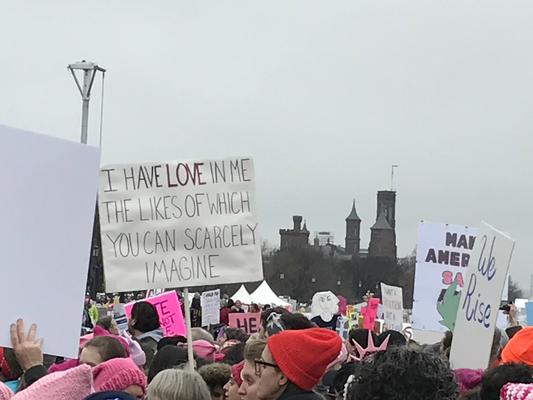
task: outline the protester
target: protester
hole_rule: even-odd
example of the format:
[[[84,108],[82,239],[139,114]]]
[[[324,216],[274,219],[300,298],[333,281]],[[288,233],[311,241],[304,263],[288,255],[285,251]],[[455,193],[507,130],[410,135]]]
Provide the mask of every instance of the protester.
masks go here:
[[[187,339],[183,336],[177,335],[179,336],[174,336],[166,337],[162,338],[158,343],[157,348],[158,351],[162,348],[168,345],[175,346],[177,346],[181,344],[185,344],[187,343]],[[195,339],[194,339],[194,335],[192,340],[197,340]],[[195,329],[197,328],[192,328]]]
[[[242,302],[239,300],[237,300],[231,308],[232,312],[239,313],[244,313],[244,308],[243,310]]]
[[[227,364],[231,366],[240,363],[244,358],[244,353],[245,343],[239,342],[231,346],[223,348],[225,349],[220,353],[224,356],[223,361]]]
[[[351,387],[349,397],[352,400],[370,399],[377,400],[455,400],[458,395],[458,390],[453,373],[449,367],[448,363],[438,356],[433,354],[403,347],[394,347],[385,351],[379,352],[365,362],[361,364],[358,374]]]
[[[94,338],[85,345],[80,354],[79,361],[80,364],[87,364],[93,367],[114,358],[126,358],[128,355],[123,344],[115,338],[107,336],[100,336]]]
[[[239,393],[239,388],[242,383],[241,373],[244,365],[244,361],[239,362],[241,363],[236,364],[231,367],[231,375],[229,380],[224,387],[225,395],[226,400],[241,400],[243,399]]]
[[[161,348],[155,355],[150,366],[148,373],[148,382],[150,383],[155,377],[158,373],[164,370],[183,366],[188,363],[187,347],[177,347],[172,345],[168,345]]]
[[[370,331],[370,336],[375,344],[379,342],[378,337],[375,333],[367,329],[354,328],[349,331],[348,340],[346,344],[348,352],[356,358],[359,359],[361,356],[357,350],[356,343],[363,348],[367,348],[369,344],[369,333]]]
[[[191,302],[190,309],[191,327],[195,328],[197,327],[201,327],[202,325],[202,315],[201,298],[200,296],[197,292]]]
[[[247,400],[259,400],[257,393],[259,378],[256,374],[255,365],[255,360],[260,359],[264,349],[266,346],[266,341],[260,340],[256,340],[254,341],[250,341],[245,345],[244,354],[244,361],[241,373],[241,383],[238,389],[238,394]]]
[[[533,367],[533,327],[525,327],[514,335],[503,349],[501,353],[501,361],[504,363],[522,363]]]
[[[272,335],[280,332],[284,330],[295,330],[308,329],[314,327],[313,323],[304,315],[299,313],[286,313],[280,314],[273,312],[268,316],[266,324],[266,330],[264,334],[267,338]]]
[[[212,344],[215,344],[215,339],[214,341],[213,335],[206,330],[202,328],[198,327],[193,327],[191,330],[192,339],[193,341],[200,340],[204,340]]]
[[[221,308],[220,313],[220,323],[226,326],[229,325],[229,314],[232,313],[232,308],[235,304],[233,300],[229,299],[226,306]]]
[[[299,331],[284,331],[270,337],[260,359],[255,361],[255,371],[260,377],[257,394],[260,399],[319,399],[322,397],[313,391],[314,387],[319,383],[329,365],[335,360],[341,351],[342,341],[336,332],[321,328],[313,328]]]
[[[104,329],[108,332],[113,335],[119,335],[119,330],[116,322],[111,316],[107,316],[98,320],[95,325],[100,327]]]
[[[267,339],[268,335],[267,331],[267,327],[269,318],[273,313],[281,315],[288,314],[289,314],[289,311],[282,307],[275,307],[271,308],[268,308],[261,313],[260,322],[259,339]]]
[[[257,313],[261,312],[261,311],[258,305],[254,303],[253,302],[250,306],[250,308],[249,312],[252,313]]]
[[[222,360],[224,355],[217,353],[217,348],[212,344],[204,340],[197,340],[192,343],[192,346],[195,354],[200,358],[204,360],[209,363]]]
[[[96,391],[123,391],[137,398],[143,398],[146,393],[147,381],[144,373],[130,358],[116,358],[105,362],[97,366],[93,369],[94,387]]]
[[[144,301],[139,301],[132,306],[131,317],[128,324],[129,330],[135,340],[139,342],[146,356],[145,371],[147,371],[157,350],[157,344],[163,337],[163,331],[160,325],[159,317],[156,308],[151,304]]]
[[[65,371],[53,373],[43,377],[24,390],[17,392],[12,398],[12,400],[82,400],[93,392],[94,389],[92,384],[93,380],[91,367],[87,365],[82,365]]]
[[[248,338],[248,336],[245,331],[241,329],[233,328],[226,328],[224,332],[223,341],[223,343],[227,342],[232,340],[240,342],[246,342]]]
[[[480,400],[498,400],[500,397],[500,390],[508,383],[533,383],[533,368],[523,364],[511,363],[513,364],[505,364],[487,371],[484,375],[482,379],[480,393]]]
[[[211,397],[211,400],[223,400],[225,393],[224,386],[227,384],[231,377],[231,368],[229,365],[221,363],[215,363],[203,366],[198,370],[198,372],[206,383],[209,389]]]
[[[171,369],[160,372],[153,380],[148,387],[147,396],[147,400],[210,400],[211,398],[208,387],[199,374],[195,372],[191,372],[183,370]]]

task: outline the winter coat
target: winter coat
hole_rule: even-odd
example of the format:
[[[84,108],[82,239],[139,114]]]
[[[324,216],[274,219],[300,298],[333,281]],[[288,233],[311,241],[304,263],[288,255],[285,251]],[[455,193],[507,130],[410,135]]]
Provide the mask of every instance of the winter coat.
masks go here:
[[[317,393],[313,391],[309,391],[303,390],[291,384],[289,386],[281,396],[278,400],[324,400],[324,397]]]

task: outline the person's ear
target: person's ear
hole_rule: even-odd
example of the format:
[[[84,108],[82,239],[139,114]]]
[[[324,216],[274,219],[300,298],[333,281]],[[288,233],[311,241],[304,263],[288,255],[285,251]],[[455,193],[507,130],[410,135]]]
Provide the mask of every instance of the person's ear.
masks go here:
[[[279,386],[282,387],[287,385],[288,383],[289,382],[287,377],[280,371],[279,374]]]

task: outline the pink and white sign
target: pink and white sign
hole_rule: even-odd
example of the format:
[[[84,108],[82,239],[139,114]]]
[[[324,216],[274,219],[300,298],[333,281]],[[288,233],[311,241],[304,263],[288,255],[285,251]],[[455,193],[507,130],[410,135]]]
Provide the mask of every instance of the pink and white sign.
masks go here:
[[[157,296],[149,298],[143,300],[155,306],[156,307],[163,330],[166,337],[171,336],[186,336],[186,327],[182,310],[181,308],[179,299],[175,291],[169,291]],[[130,319],[133,306],[136,302],[132,302],[125,305],[125,310],[126,316]]]
[[[367,306],[362,308],[361,312],[364,317],[363,327],[366,329],[373,330],[378,313],[380,302],[380,298],[370,298]]]

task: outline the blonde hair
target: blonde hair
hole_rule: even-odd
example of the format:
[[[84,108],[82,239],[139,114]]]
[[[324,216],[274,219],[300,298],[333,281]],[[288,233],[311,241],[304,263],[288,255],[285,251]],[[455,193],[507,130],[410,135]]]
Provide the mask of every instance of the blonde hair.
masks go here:
[[[263,340],[253,340],[247,342],[244,349],[244,359],[248,361],[253,363],[257,359],[261,358],[262,353],[267,344],[267,342]]]
[[[168,369],[157,374],[148,387],[147,394],[147,400],[210,400],[211,396],[207,385],[202,378],[197,372],[193,372],[175,369]]]

